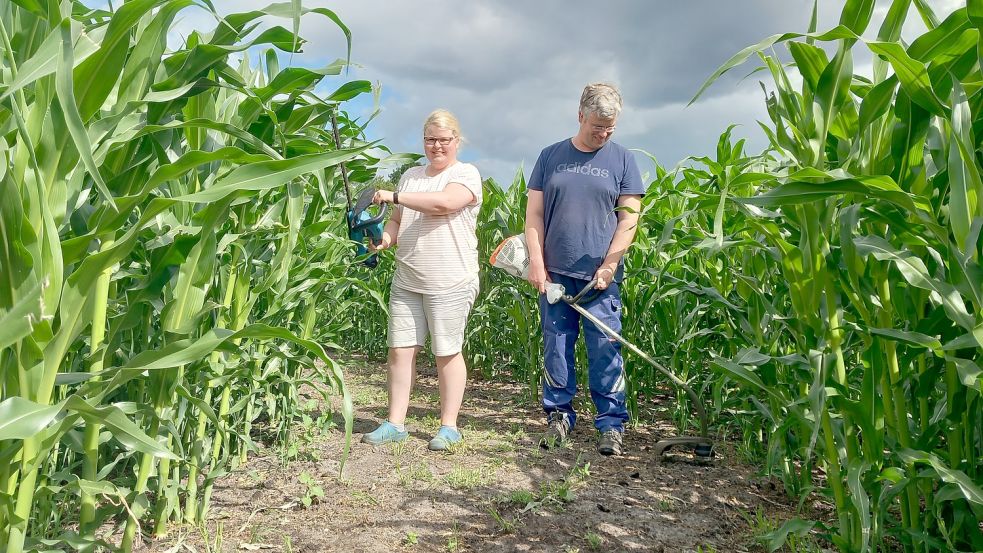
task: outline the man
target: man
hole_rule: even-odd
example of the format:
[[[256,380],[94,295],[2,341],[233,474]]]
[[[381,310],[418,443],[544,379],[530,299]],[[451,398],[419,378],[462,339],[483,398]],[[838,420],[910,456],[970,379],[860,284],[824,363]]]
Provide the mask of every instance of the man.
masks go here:
[[[548,304],[544,293],[547,282],[559,282],[572,296],[594,279],[598,295],[581,305],[615,331],[621,332],[621,307],[619,284],[623,276],[622,257],[633,240],[644,190],[638,167],[631,152],[610,140],[622,107],[620,92],[610,84],[594,83],[585,87],[579,105],[579,129],[575,136],[547,147],[541,152],[529,180],[525,232],[530,264],[528,281],[539,290],[544,346],[543,406],[547,415],[548,429],[541,444],[548,448],[564,440],[577,422],[572,403],[577,388],[574,347],[580,332],[580,314],[563,302]],[[585,318],[583,325],[588,357],[590,394],[597,411],[595,426],[600,433],[597,450],[604,455],[621,455],[624,424],[627,420],[624,367],[619,345]]]

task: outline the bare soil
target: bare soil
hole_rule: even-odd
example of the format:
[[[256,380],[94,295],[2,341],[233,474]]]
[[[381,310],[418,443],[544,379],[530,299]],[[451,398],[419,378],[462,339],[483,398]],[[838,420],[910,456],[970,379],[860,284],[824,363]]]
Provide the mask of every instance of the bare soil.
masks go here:
[[[315,407],[307,424],[300,423],[289,444],[264,449],[216,484],[209,519],[205,528],[176,527],[167,538],[144,544],[142,552],[210,551],[373,552],[408,551],[567,551],[727,552],[762,551],[752,538],[749,523],[757,514],[779,523],[796,509],[778,488],[755,475],[755,469],[738,461],[727,444],[718,444],[715,460],[702,464],[683,452],[661,461],[652,454],[656,440],[676,434],[671,424],[649,424],[630,427],[625,436],[626,453],[619,457],[603,457],[596,452],[596,437],[589,416],[581,417],[567,444],[547,452],[538,446],[538,435],[546,429],[542,411],[521,386],[504,382],[470,381],[459,426],[465,437],[464,445],[449,453],[428,452],[427,443],[439,426],[436,371],[431,367],[420,367],[407,422],[411,438],[402,444],[374,447],[358,442],[361,434],[372,430],[386,415],[385,365],[358,358],[342,360],[356,409],[350,454],[339,474],[345,437],[338,424],[319,430],[316,417],[325,407]]]

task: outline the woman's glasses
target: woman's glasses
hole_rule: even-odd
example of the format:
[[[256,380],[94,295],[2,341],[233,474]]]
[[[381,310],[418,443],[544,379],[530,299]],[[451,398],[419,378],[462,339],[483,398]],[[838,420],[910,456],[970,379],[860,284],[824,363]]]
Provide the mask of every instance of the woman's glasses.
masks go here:
[[[429,146],[433,146],[438,143],[442,146],[447,146],[457,137],[431,137],[425,136],[424,141],[425,145]]]

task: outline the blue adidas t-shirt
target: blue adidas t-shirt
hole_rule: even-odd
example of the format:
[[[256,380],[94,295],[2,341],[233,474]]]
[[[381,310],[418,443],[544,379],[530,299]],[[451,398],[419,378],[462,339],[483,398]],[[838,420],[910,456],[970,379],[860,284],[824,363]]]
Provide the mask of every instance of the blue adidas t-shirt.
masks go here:
[[[584,280],[592,279],[607,253],[617,227],[617,214],[614,210],[620,195],[643,195],[645,191],[637,164],[632,153],[622,146],[610,141],[597,151],[586,153],[575,148],[570,138],[544,148],[537,160],[527,185],[528,189],[542,191],[544,203],[544,259],[546,270]],[[620,281],[624,269],[620,264],[615,279]]]

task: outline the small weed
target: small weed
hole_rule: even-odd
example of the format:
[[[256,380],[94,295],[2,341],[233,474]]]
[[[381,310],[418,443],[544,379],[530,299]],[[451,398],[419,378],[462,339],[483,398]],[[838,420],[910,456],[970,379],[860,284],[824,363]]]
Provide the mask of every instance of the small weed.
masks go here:
[[[320,499],[324,497],[324,493],[323,489],[309,473],[305,471],[297,478],[301,483],[305,485],[306,489],[304,496],[300,499],[305,507],[309,507],[316,501],[320,501]]]
[[[420,402],[432,405],[439,404],[439,396],[435,394],[418,391],[413,391],[411,394],[411,400]]]
[[[664,498],[659,501],[659,509],[664,512],[674,512],[676,509],[676,504],[674,499],[670,497],[671,498]]]
[[[259,524],[251,524],[249,527],[248,538],[247,543],[265,543],[270,541],[271,533],[275,531],[275,530]]]
[[[408,445],[409,440],[404,440],[400,442],[390,442],[390,451],[394,457],[398,457],[402,456],[406,452]]]
[[[564,480],[547,481],[541,484],[539,495],[542,503],[552,503],[558,505],[571,501],[575,498],[570,481]]]
[[[517,424],[512,426],[506,435],[509,440],[516,444],[524,441],[528,439],[528,434],[523,426]]]
[[[318,409],[319,403],[312,399],[298,409],[294,424],[285,430],[281,441],[283,445],[278,448],[278,454],[282,465],[286,466],[291,462],[297,460],[317,460],[315,445],[322,432],[329,430],[334,424],[329,414],[320,413]]]
[[[582,465],[578,461],[565,479],[542,482],[536,492],[521,489],[512,491],[505,495],[499,497],[496,502],[502,504],[509,504],[523,507],[520,512],[535,511],[544,505],[550,506],[561,509],[564,504],[572,501],[575,497],[574,489],[581,487],[590,474],[590,463]]]
[[[695,553],[718,553],[716,548],[711,545],[698,545]]]
[[[428,415],[420,419],[420,426],[422,430],[431,434],[436,433],[439,429],[441,425],[439,418],[433,415]]]
[[[410,546],[414,546],[418,544],[418,534],[412,531],[408,531],[406,535],[404,541],[406,545]]]
[[[590,474],[590,467],[589,462],[581,466],[579,457],[567,477],[561,480],[549,481],[541,484],[540,491],[540,498],[542,503],[551,503],[558,505],[571,501],[575,498],[574,489],[582,487],[585,480]]]
[[[784,536],[784,542],[776,542],[775,538],[782,524],[769,518],[759,510],[752,515],[746,513],[742,513],[750,528],[750,533],[758,543],[774,551],[784,551],[798,553],[820,553],[824,550],[817,542],[815,537],[807,533],[791,531],[786,533],[782,532],[780,535]]]
[[[552,450],[558,448],[570,448],[569,440],[559,440],[554,436],[545,436],[541,439],[544,445],[543,449]]]
[[[493,506],[489,506],[488,511],[495,520],[502,532],[507,533],[513,533],[516,526],[516,519],[507,519]]]
[[[588,548],[593,551],[599,550],[603,542],[602,537],[598,534],[592,531],[587,530],[583,536]]]
[[[353,401],[356,405],[365,406],[369,406],[383,404],[387,402],[386,391],[374,388],[361,388],[363,389],[356,390],[353,395]]]
[[[445,480],[453,489],[471,490],[483,485],[487,484],[490,478],[485,467],[471,468],[457,467],[445,476]]]
[[[488,446],[489,451],[497,453],[512,453],[516,452],[518,448],[516,443],[510,439],[505,438],[500,440],[495,441]]]
[[[488,459],[486,464],[491,468],[496,469],[500,468],[504,466],[508,463],[507,459],[499,457],[492,457]]]
[[[536,500],[536,496],[533,492],[526,490],[515,490],[510,493],[508,498],[511,503],[525,506]]]
[[[400,485],[405,487],[415,482],[433,482],[434,476],[430,469],[428,464],[424,462],[419,462],[411,467],[405,468],[397,467],[396,471]]]
[[[378,500],[370,494],[362,491],[356,490],[351,493],[351,497],[358,502],[365,505],[379,506],[380,504]]]
[[[586,481],[590,474],[590,463],[588,462],[581,466],[578,459],[577,463],[574,468],[571,472],[571,476],[575,477],[581,481]]]
[[[534,511],[542,504],[538,494],[527,490],[515,490],[509,493],[499,496],[494,502],[506,506],[520,507],[519,513],[523,513],[529,511]]]

